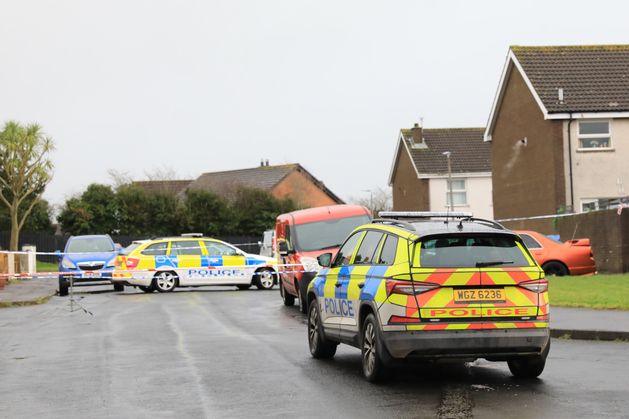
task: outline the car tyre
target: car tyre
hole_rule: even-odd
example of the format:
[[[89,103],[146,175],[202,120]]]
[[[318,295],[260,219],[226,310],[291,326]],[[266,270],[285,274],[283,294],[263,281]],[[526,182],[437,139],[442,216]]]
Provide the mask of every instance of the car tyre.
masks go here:
[[[545,363],[549,352],[550,342],[549,342],[545,350],[541,355],[532,357],[527,357],[510,360],[508,362],[509,369],[515,378],[530,379],[538,377],[543,371],[545,367]]]
[[[272,289],[275,284],[275,275],[273,270],[266,268],[261,269],[254,274],[253,282],[259,290],[268,290]]]
[[[156,285],[152,284],[148,286],[138,286],[139,289],[146,293],[151,293],[155,291],[155,286]]]
[[[384,360],[389,358],[388,354],[382,342],[379,329],[378,324],[374,315],[371,313],[365,317],[361,331],[361,347],[362,363],[361,361],[363,375],[366,380],[373,383],[382,381],[388,376],[388,370],[385,364]]]
[[[295,297],[287,293],[282,284],[280,280],[280,284],[279,286],[280,290],[280,294],[282,298],[283,302],[285,306],[293,306],[295,301]]]
[[[70,293],[68,291],[69,289],[69,285],[67,280],[65,279],[59,279],[59,296],[66,296]]]
[[[295,282],[295,289],[297,290],[299,302],[299,306],[300,312],[304,314],[308,312],[308,306],[305,294],[305,290],[300,289],[300,282],[296,281]]]
[[[239,290],[248,290],[251,286],[251,284],[241,284],[237,285],[237,287]]]
[[[114,291],[121,292],[125,291],[124,290],[124,284],[118,283],[114,283],[113,285]]]
[[[154,284],[158,292],[164,293],[168,292],[172,292],[176,287],[178,283],[178,279],[177,275],[173,272],[169,271],[163,271],[158,273],[154,277]]]
[[[314,299],[310,305],[308,320],[308,340],[311,356],[317,359],[330,359],[335,355],[338,345],[337,343],[326,340],[323,333],[323,328],[321,323],[321,319],[318,302]]]
[[[544,264],[542,267],[545,273],[545,276],[564,276],[569,274],[567,267],[563,263],[555,261],[551,261]]]

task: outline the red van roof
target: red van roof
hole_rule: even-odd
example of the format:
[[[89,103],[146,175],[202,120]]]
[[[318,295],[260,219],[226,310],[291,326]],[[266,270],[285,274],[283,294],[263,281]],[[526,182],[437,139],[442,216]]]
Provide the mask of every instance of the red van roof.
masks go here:
[[[342,218],[363,215],[370,215],[369,211],[366,207],[358,205],[335,205],[318,207],[295,211],[288,213],[279,215],[276,220],[279,222],[287,222],[291,224],[302,224],[324,220]]]

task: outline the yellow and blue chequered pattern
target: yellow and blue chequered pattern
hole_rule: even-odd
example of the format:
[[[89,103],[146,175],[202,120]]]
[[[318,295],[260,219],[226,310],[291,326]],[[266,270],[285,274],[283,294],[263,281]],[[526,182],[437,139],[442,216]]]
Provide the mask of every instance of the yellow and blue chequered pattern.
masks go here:
[[[438,323],[413,324],[388,326],[384,324],[383,330],[397,330],[401,327],[407,330],[444,330],[530,328],[547,328],[549,311],[548,292],[537,293],[518,286],[522,282],[544,279],[543,271],[522,246],[517,243],[529,263],[529,267],[515,268],[479,268],[433,269],[422,268],[415,260],[412,269],[409,261],[417,236],[396,227],[383,225],[369,225],[369,228],[395,234],[399,237],[395,263],[391,266],[364,266],[356,265],[322,269],[309,285],[317,297],[347,300],[372,301],[376,303],[383,324],[393,316],[422,320],[438,319]],[[503,287],[506,297],[504,302],[463,304],[454,301],[453,293],[456,287],[489,286]],[[386,279],[411,280],[438,284],[439,288],[414,296],[398,294],[387,296]],[[522,319],[530,316],[530,320],[512,321],[514,310]],[[448,309],[444,312],[437,310],[438,315],[430,315],[435,309]],[[355,246],[360,247],[361,239]],[[361,290],[359,283],[365,284]],[[365,229],[363,225],[356,230]]]

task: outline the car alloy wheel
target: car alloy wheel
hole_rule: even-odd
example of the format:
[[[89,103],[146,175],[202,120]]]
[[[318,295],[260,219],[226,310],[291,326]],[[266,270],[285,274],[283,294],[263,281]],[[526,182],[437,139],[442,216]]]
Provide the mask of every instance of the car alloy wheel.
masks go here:
[[[274,275],[272,271],[268,269],[264,269],[256,272],[256,285],[259,289],[268,290],[272,289],[274,285],[275,279]]]
[[[318,311],[313,307],[310,312],[308,323],[308,333],[309,343],[310,349],[312,353],[316,351],[319,337],[319,316]]]
[[[363,369],[367,377],[373,375],[375,366],[377,353],[376,352],[376,341],[375,330],[372,322],[366,323],[363,339]]]
[[[308,338],[309,348],[312,356],[317,359],[330,359],[335,355],[338,344],[330,341],[326,339],[322,331],[322,327],[320,323],[320,316],[318,304],[317,300],[313,300],[310,305],[308,319]]]
[[[176,285],[177,277],[174,273],[170,272],[160,272],[155,277],[155,281],[157,290],[161,292],[169,292],[173,290]]]

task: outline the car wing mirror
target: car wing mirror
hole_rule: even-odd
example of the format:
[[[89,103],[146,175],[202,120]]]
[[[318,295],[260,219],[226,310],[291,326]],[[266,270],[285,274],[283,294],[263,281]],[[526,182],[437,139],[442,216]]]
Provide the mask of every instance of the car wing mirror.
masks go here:
[[[59,257],[57,258],[62,258],[63,256],[62,252],[59,250],[55,250],[54,252],[54,256]]]
[[[290,250],[288,246],[288,244],[285,240],[281,240],[278,245],[279,249],[279,254],[282,256],[286,256],[290,254]]]
[[[317,258],[317,260],[320,266],[325,267],[329,267],[331,266],[332,258],[332,253],[327,252],[329,253],[320,254]]]

